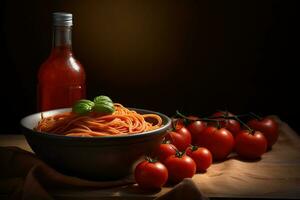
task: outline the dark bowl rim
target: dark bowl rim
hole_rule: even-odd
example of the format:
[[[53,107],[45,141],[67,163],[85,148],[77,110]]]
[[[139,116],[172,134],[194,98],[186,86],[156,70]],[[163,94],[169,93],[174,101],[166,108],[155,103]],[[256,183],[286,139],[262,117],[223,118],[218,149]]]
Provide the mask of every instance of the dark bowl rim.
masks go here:
[[[141,133],[128,135],[112,136],[101,136],[87,137],[71,136],[59,135],[51,133],[35,131],[33,129],[26,127],[25,123],[26,119],[35,116],[33,115],[38,115],[42,113],[57,112],[61,112],[71,110],[71,108],[62,108],[44,111],[31,114],[24,117],[20,120],[20,124],[22,128],[24,128],[29,131],[23,134],[26,136],[30,131],[30,134],[36,134],[36,136],[38,136],[56,139],[71,140],[107,140],[116,139],[139,138],[145,136],[149,136],[158,133],[167,131],[171,126],[172,120],[166,115],[162,113],[155,111],[144,109],[129,107],[126,108],[133,110],[147,113],[156,114],[160,116],[164,119],[166,119],[166,124],[159,128],[154,130],[148,131]]]

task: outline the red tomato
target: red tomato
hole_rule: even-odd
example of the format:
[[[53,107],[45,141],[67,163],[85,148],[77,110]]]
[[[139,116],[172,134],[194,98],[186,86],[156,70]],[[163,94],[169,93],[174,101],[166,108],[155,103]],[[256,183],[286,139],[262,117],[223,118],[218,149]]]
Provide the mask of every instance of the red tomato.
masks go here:
[[[214,161],[218,160],[222,160],[226,159],[228,155],[232,152],[234,145],[234,138],[228,129],[222,128],[219,129],[213,126],[208,126],[203,132],[203,134],[198,139],[195,144],[200,147],[204,147],[208,149],[211,153],[213,155],[213,159]]]
[[[158,189],[160,188],[167,182],[168,178],[168,172],[167,168],[162,164],[163,163],[152,161],[145,160],[141,162],[136,166],[134,176],[135,176],[135,180],[140,187],[146,189]]]
[[[261,132],[257,131],[253,133],[251,133],[247,130],[243,130],[236,136],[235,140],[236,144],[235,145],[235,149],[237,153],[237,154],[243,158],[250,159],[255,159],[260,158],[262,154],[266,152],[267,146],[267,141],[263,134]]]
[[[172,144],[164,143],[166,144],[162,143],[164,144],[160,144],[160,145],[156,153],[156,154],[161,162],[164,162],[169,156],[174,155],[176,154],[177,148]]]
[[[192,146],[188,148],[187,147],[186,154],[189,156],[195,161],[196,165],[197,171],[201,172],[205,172],[208,167],[212,164],[212,155],[209,150],[203,147],[198,148],[197,146]]]
[[[207,125],[207,123],[202,121],[194,121],[190,123],[187,127],[188,130],[190,131],[192,139],[192,144],[194,144],[198,139],[198,138],[203,132]]]
[[[240,132],[241,128],[240,123],[237,121],[233,119],[228,119],[226,120],[225,118],[225,121],[221,121],[220,123],[221,127],[223,127],[230,131],[233,135],[234,136],[236,136],[237,133]],[[220,112],[222,111],[218,112],[217,112],[213,114],[214,117],[218,117],[221,116],[219,117],[226,115],[226,112]],[[232,113],[228,112],[228,116],[235,116]],[[224,118],[219,118],[222,119]]]
[[[185,178],[191,178],[196,172],[196,164],[193,159],[188,156],[184,154],[175,154],[177,155],[173,155],[167,158],[165,162],[165,166],[167,167],[169,174],[169,181],[172,183],[178,183],[184,179]]]
[[[265,117],[267,118],[260,119],[262,120],[254,119],[250,120],[247,124],[253,129],[259,131],[263,133],[267,140],[268,149],[269,148],[271,148],[276,142],[278,138],[279,134],[279,128],[277,123],[275,120]]]
[[[183,127],[176,129],[176,132],[180,134],[186,138],[188,138],[186,139],[190,142],[188,143],[191,143],[191,134],[187,128],[183,126]]]
[[[191,134],[187,128],[183,126],[180,127],[175,130],[177,131],[172,131],[167,134],[166,137],[167,140],[171,141],[171,143],[175,146],[176,146],[179,151],[184,151],[191,143]]]

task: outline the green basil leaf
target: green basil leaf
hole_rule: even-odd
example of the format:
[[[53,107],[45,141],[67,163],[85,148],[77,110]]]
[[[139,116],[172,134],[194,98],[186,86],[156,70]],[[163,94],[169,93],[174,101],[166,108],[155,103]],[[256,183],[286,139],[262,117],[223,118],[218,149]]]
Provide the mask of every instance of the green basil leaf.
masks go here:
[[[93,103],[99,103],[104,101],[105,102],[109,102],[113,103],[113,101],[107,96],[102,95],[100,96],[95,97],[93,101],[95,102]]]
[[[93,107],[94,107],[95,103],[89,100],[83,99],[81,100],[80,100],[74,103],[73,108],[72,106],[72,111],[78,114],[82,114],[80,115],[86,114],[92,111]]]
[[[95,103],[93,110],[100,113],[109,114],[113,113],[115,111],[114,104],[112,102],[100,101],[101,102]]]

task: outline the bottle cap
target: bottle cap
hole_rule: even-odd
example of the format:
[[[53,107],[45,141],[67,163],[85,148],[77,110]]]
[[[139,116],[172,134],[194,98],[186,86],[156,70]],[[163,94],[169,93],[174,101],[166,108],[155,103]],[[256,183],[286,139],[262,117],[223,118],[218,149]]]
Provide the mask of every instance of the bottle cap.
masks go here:
[[[54,12],[53,15],[53,25],[56,26],[72,26],[73,24],[72,18],[72,14],[71,13],[61,12]]]

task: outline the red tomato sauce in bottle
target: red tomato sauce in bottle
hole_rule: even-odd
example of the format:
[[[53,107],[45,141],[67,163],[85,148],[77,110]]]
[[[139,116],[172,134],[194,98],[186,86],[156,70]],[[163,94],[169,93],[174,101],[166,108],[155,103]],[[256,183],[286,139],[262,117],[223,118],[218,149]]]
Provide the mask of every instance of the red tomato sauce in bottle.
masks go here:
[[[86,94],[86,88],[85,84],[86,78],[85,72],[83,67],[78,60],[74,57],[72,49],[72,42],[71,38],[72,32],[71,28],[73,23],[72,18],[72,14],[68,13],[53,13],[53,45],[51,53],[48,59],[40,67],[38,75],[38,110],[43,111],[60,108],[71,107],[75,101],[85,98]]]

